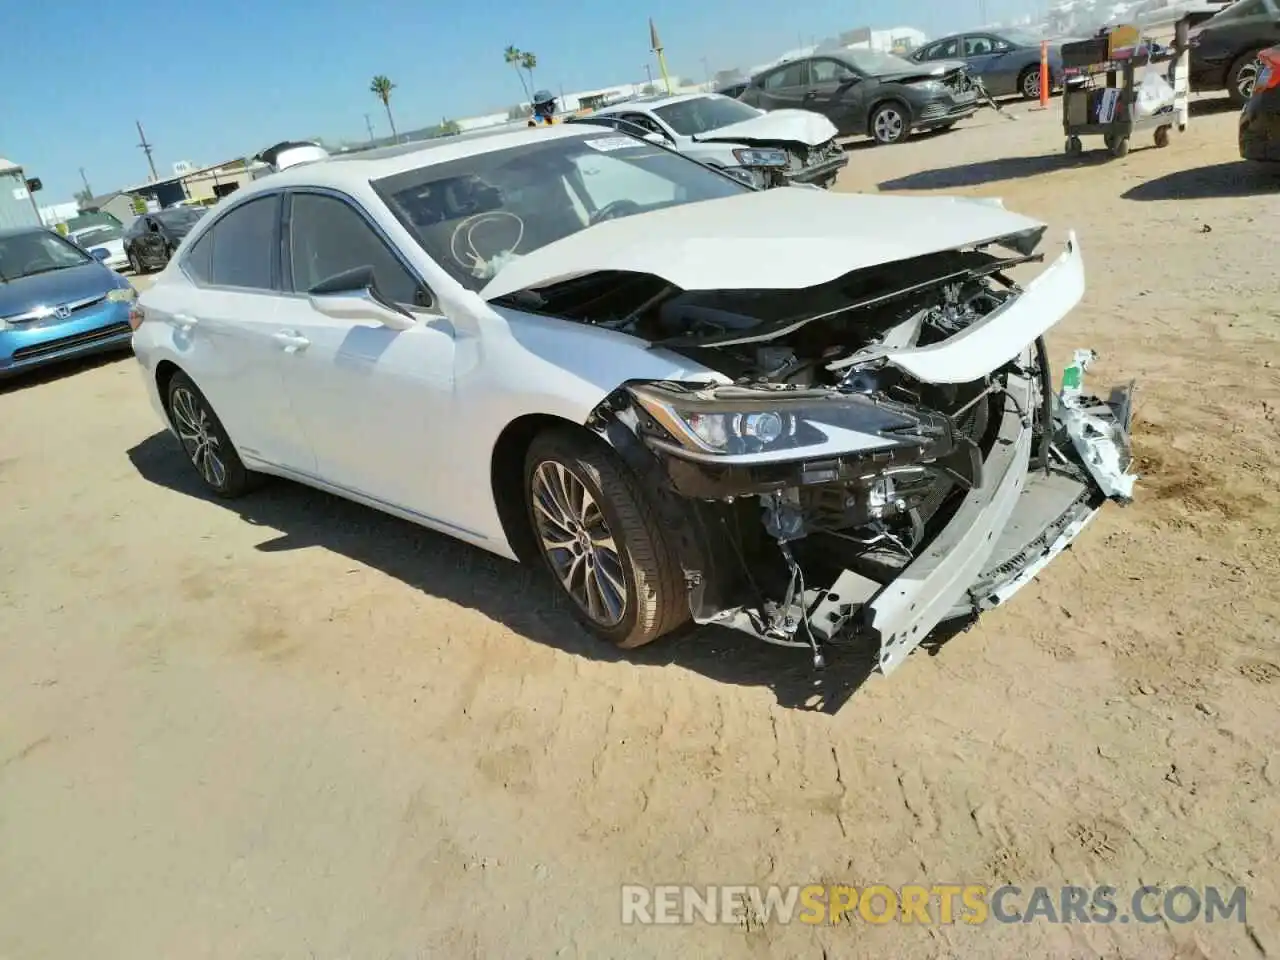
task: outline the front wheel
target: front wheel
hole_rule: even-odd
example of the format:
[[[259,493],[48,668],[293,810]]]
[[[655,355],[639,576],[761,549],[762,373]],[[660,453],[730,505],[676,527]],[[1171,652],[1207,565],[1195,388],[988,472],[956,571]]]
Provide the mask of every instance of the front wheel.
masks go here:
[[[658,521],[655,505],[634,474],[599,440],[573,432],[556,430],[537,435],[527,452],[525,468],[525,490],[529,519],[539,549],[560,590],[571,600],[575,614],[594,635],[621,648],[635,648],[651,642],[684,623],[689,617],[688,591],[673,549]]]
[[[876,142],[882,144],[894,144],[905,140],[909,134],[909,123],[905,108],[896,103],[888,103],[880,106],[875,110],[870,120],[870,132]]]
[[[1040,96],[1040,71],[1038,67],[1024,71],[1019,80],[1019,91],[1022,97],[1027,100],[1038,100]]]
[[[127,256],[131,271],[136,275],[141,275],[145,272],[142,263],[137,254],[131,249],[127,252]]]
[[[204,396],[191,379],[181,372],[176,372],[169,382],[167,394],[170,420],[186,453],[207,487],[218,497],[232,498],[247,492],[254,484],[258,476],[246,469],[223,426]]]

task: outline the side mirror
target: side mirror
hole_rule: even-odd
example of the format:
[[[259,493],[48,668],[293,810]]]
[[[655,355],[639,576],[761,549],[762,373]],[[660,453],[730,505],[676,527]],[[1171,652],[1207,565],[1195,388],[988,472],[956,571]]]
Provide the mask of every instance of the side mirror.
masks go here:
[[[663,135],[655,132],[652,132],[644,134],[643,139],[649,142],[662,145],[668,145],[668,140]]]
[[[91,251],[91,255],[96,261],[101,262],[105,261],[109,255],[109,251],[104,248],[96,248]]]
[[[351,269],[321,282],[308,291],[309,303],[319,312],[334,319],[372,321],[394,330],[408,330],[416,324],[413,316],[399,306],[386,299],[377,288],[373,266],[364,266]]]

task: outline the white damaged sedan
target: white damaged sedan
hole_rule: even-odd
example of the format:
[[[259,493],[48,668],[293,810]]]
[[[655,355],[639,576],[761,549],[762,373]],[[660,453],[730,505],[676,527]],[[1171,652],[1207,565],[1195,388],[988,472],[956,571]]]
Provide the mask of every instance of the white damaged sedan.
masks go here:
[[[1091,354],[1081,352],[1055,395],[1042,336],[1081,300],[1085,276],[1076,238],[1025,287],[1010,278],[1011,268],[1036,260],[1045,226],[987,201],[835,194],[804,188],[757,189],[643,140],[583,124],[391,147],[297,166],[245,187],[203,219],[137,305],[133,346],[155,407],[215,495],[239,496],[267,473],[325,489],[513,559],[545,565],[590,631],[621,647],[639,647],[690,622],[723,624],[821,657],[828,643],[872,643],[882,672],[891,672],[937,625],[970,619],[1009,597],[1077,536],[1107,499],[1130,499],[1127,390],[1104,402],[1084,394],[1078,379]]]
[[[809,110],[781,109],[767,112],[720,94],[686,94],[650,97],[620,102],[570,120],[615,128],[671,148],[698,161],[720,168],[752,185],[766,187],[802,184],[830,188],[849,159],[836,140],[837,128],[827,117]]]

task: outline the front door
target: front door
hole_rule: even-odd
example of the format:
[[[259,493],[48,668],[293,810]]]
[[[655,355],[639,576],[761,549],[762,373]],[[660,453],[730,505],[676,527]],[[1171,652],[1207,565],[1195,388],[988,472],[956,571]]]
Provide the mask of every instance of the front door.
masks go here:
[[[815,58],[811,63],[811,96],[806,103],[806,108],[821,113],[830,119],[842,135],[866,132],[867,118],[863,78],[842,62],[827,58]]]
[[[300,192],[290,194],[285,247],[292,295],[283,298],[277,317],[276,341],[287,391],[316,459],[317,478],[362,496],[441,523],[442,481],[449,469],[448,439],[457,415],[453,407],[454,339],[451,323],[430,309],[430,294],[368,217],[348,199],[335,194]],[[335,319],[316,310],[305,292],[321,282],[355,267],[373,266],[380,293],[414,313],[418,322],[409,330],[393,330],[374,321]]]

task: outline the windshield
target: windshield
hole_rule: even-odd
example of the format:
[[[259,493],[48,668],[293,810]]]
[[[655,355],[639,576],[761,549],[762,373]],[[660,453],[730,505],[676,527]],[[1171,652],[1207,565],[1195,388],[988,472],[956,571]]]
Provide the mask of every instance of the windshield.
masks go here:
[[[91,227],[100,226],[107,226],[122,227],[123,225],[117,218],[106,212],[96,212],[78,215],[66,221],[65,226],[69,234]]]
[[[152,215],[153,219],[161,222],[174,236],[184,236],[199,219],[208,211],[204,207],[174,207]]]
[[[539,141],[423,167],[372,182],[375,189],[433,260],[467,288],[478,291],[506,262],[588,228],[599,222],[685,204],[737,195],[752,189],[662,147],[611,131]]]
[[[6,282],[24,277],[82,265],[93,260],[77,247],[49,231],[34,231],[0,238],[0,279]]]
[[[110,225],[101,225],[76,230],[71,232],[70,236],[84,248],[98,244],[103,244],[118,239],[123,235],[120,226]]]
[[[684,136],[695,136],[761,116],[760,111],[742,102],[724,97],[700,97],[656,107],[652,110],[678,134]]]
[[[920,69],[919,65],[890,54],[864,49],[849,49],[840,53],[841,58],[863,74],[874,76],[899,72],[916,72]]]

